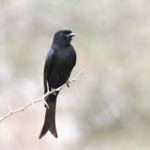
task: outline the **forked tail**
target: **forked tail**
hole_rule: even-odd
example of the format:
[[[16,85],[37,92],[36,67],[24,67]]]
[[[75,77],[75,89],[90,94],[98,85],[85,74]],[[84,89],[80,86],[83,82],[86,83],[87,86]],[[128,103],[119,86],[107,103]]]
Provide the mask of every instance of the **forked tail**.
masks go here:
[[[46,111],[44,124],[41,132],[39,138],[40,139],[46,134],[48,130],[57,138],[57,131],[55,121],[55,117],[56,101],[57,95],[49,95],[46,100],[48,105],[47,107],[46,105]]]

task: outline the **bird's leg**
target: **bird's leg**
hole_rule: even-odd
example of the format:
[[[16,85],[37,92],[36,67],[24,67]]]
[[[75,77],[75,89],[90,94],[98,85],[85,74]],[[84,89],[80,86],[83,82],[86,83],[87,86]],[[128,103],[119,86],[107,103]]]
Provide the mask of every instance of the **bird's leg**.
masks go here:
[[[70,87],[70,83],[72,83],[68,80],[67,79],[66,84],[68,88]]]

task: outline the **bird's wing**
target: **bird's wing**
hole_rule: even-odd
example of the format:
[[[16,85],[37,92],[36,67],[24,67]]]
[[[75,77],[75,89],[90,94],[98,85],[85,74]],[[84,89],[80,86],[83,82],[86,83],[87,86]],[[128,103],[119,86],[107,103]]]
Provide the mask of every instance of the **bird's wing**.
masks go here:
[[[73,67],[76,65],[76,53],[75,51],[74,56]]]
[[[44,92],[45,94],[48,90],[48,76],[51,74],[53,61],[53,51],[54,50],[50,49],[47,55],[44,67],[44,74],[43,75],[44,79],[43,77],[44,81]]]

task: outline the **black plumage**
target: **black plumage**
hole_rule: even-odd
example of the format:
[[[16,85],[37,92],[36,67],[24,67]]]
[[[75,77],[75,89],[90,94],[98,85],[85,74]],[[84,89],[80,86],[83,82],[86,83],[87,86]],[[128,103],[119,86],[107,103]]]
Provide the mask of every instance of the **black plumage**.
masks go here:
[[[76,35],[71,31],[69,30],[59,30],[59,31],[55,33],[53,40],[52,45],[47,55],[44,68],[44,93],[45,93],[49,90],[55,89],[62,85],[63,84],[68,81],[70,75],[72,70],[76,63],[76,53],[72,45],[71,44],[72,37]],[[55,118],[56,100],[59,93],[60,92],[56,92],[56,93],[50,95],[45,99],[48,105],[48,107],[46,104],[46,111],[44,124],[41,132],[39,138],[41,138],[45,135],[48,130],[57,138],[57,131],[56,127]]]

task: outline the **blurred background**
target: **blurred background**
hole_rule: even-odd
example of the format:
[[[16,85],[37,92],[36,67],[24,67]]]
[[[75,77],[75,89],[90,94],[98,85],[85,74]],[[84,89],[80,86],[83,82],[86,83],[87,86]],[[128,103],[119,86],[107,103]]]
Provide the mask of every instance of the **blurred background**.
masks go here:
[[[8,112],[10,108],[14,110],[43,95],[43,69],[45,57],[52,41],[53,35],[57,30],[67,28],[72,29],[77,35],[72,42],[77,52],[78,59],[77,64],[72,74],[72,77],[81,70],[85,70],[84,72],[70,88],[64,88],[59,95],[57,102],[57,121],[58,139],[56,139],[49,133],[41,140],[37,139],[43,125],[45,110],[43,102],[34,105],[22,112],[10,117],[0,124],[0,149],[5,150],[66,150],[150,150],[150,44],[150,0],[126,0],[122,1],[118,0],[60,0],[56,1],[44,0],[0,0],[0,117]]]

